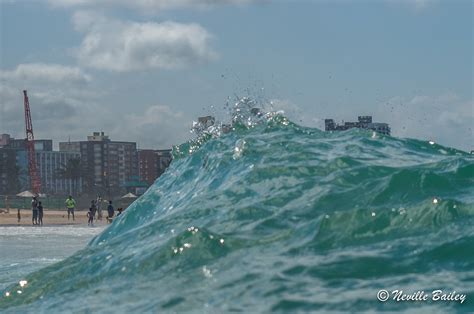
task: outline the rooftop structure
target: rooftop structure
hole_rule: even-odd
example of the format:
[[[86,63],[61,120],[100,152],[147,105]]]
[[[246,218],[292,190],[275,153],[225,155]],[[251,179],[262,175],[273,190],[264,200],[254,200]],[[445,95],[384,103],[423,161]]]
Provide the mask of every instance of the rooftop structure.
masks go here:
[[[357,122],[343,122],[343,124],[336,124],[333,119],[325,119],[325,131],[340,131],[347,130],[352,128],[369,129],[385,135],[390,135],[391,129],[387,123],[376,123],[372,121],[372,116],[359,116]]]
[[[90,141],[109,141],[109,137],[102,132],[92,132],[94,133],[90,136],[87,136],[87,140]]]
[[[19,150],[25,150],[26,148],[26,140],[24,139],[16,139],[12,137],[8,134],[1,134],[0,137],[0,147],[7,148],[9,148]],[[36,151],[52,151],[53,149],[53,143],[51,139],[35,139],[35,144],[34,142],[35,150]]]

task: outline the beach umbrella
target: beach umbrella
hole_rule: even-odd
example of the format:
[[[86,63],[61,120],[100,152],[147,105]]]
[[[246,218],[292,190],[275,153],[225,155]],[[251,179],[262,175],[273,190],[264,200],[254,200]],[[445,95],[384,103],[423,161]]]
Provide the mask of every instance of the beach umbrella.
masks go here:
[[[22,192],[17,194],[16,196],[23,197],[33,197],[36,195],[34,194],[29,191],[24,191]]]
[[[137,198],[137,196],[132,193],[128,193],[123,196],[121,197],[124,198]]]

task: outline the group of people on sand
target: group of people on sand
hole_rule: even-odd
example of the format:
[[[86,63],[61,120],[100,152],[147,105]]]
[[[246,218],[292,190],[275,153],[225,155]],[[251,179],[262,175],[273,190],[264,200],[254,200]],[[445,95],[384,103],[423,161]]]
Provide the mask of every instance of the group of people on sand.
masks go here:
[[[88,225],[92,226],[96,215],[98,220],[102,220],[102,199],[100,196],[95,200],[91,200],[91,205],[87,214],[88,220]],[[74,222],[75,219],[74,212],[76,205],[75,201],[70,194],[65,202],[68,214],[68,221],[70,218],[71,214]],[[114,209],[111,201],[110,201],[107,209],[108,213],[107,220],[113,217],[114,213]]]
[[[102,201],[100,197],[96,200],[91,200],[91,205],[87,214],[88,220],[88,225],[93,226],[94,221],[96,213],[97,213],[97,218],[98,220],[102,220],[102,214],[101,205]],[[108,222],[111,222],[115,213],[115,211],[111,200],[109,200],[109,203],[107,209],[108,216],[106,218]]]
[[[43,215],[44,215],[42,203],[37,195],[32,197],[31,205],[32,211],[32,225],[43,225]],[[87,214],[88,220],[88,225],[93,226],[94,221],[97,213],[97,220],[102,220],[102,199],[100,196],[95,200],[91,200],[91,205]],[[66,207],[68,215],[68,219],[69,221],[72,215],[72,221],[75,221],[75,214],[76,202],[72,196],[73,195],[69,195],[65,202]],[[111,223],[113,219],[115,214],[115,210],[112,204],[111,199],[107,207],[107,212],[108,216],[106,218],[109,223]],[[117,216],[118,216],[123,212],[123,208],[117,208],[118,213]],[[20,222],[21,216],[18,210],[18,222]]]
[[[42,202],[38,200],[38,196],[33,196],[31,204],[32,206],[32,224],[35,225],[43,225],[43,209]],[[18,211],[19,220],[21,219]]]

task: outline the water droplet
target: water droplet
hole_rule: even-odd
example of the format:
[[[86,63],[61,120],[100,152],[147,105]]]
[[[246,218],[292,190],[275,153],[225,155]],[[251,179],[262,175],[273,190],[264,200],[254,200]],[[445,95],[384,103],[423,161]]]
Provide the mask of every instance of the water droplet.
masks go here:
[[[27,281],[25,280],[20,280],[19,283],[21,287],[24,287],[27,283]]]
[[[436,143],[434,141],[430,140],[429,143],[430,145],[434,145]]]
[[[377,216],[376,215],[375,211],[374,213],[373,211],[371,215],[373,216],[371,217],[373,217]]]
[[[6,297],[9,297],[10,296],[10,292],[7,291],[5,294]]]
[[[453,208],[457,208],[456,203],[455,205],[454,203]]]
[[[331,218],[330,217],[330,216],[326,214],[325,217],[327,219]]]
[[[224,243],[224,239],[220,239],[220,243],[223,244]]]
[[[186,242],[183,246],[186,248],[191,248],[191,244],[187,243]]]
[[[22,294],[22,292],[23,291],[19,290],[18,289],[17,294]]]
[[[433,199],[433,204],[437,204],[438,203],[438,199],[436,198]]]
[[[212,277],[212,274],[210,269],[209,269],[205,266],[203,266],[202,270],[205,277],[210,278]]]
[[[242,139],[240,139],[236,141],[234,149],[233,159],[235,160],[240,158],[244,150],[246,142]]]

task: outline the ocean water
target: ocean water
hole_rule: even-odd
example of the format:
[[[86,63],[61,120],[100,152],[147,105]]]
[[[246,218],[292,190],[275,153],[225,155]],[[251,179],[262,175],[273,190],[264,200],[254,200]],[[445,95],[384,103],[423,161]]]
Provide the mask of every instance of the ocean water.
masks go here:
[[[144,312],[201,312],[218,313],[366,311],[429,312],[474,312],[474,157],[468,153],[425,141],[396,138],[359,130],[328,133],[294,124],[279,112],[254,117],[241,105],[234,113],[234,131],[224,134],[217,127],[206,130],[198,139],[175,148],[173,162],[164,175],[118,219],[81,250],[64,260],[18,279],[26,279],[27,285],[14,284],[5,288],[0,299],[0,312],[103,312],[107,313]],[[447,294],[455,291],[466,296],[464,301],[379,301],[376,294],[382,289],[409,292],[440,290]]]
[[[0,226],[0,291],[5,289],[13,283],[19,282],[23,277],[32,272],[58,262],[66,258],[75,252],[81,249],[89,242],[91,238],[100,233],[104,229],[100,227],[94,228],[79,226],[45,226],[41,227],[21,226]]]

